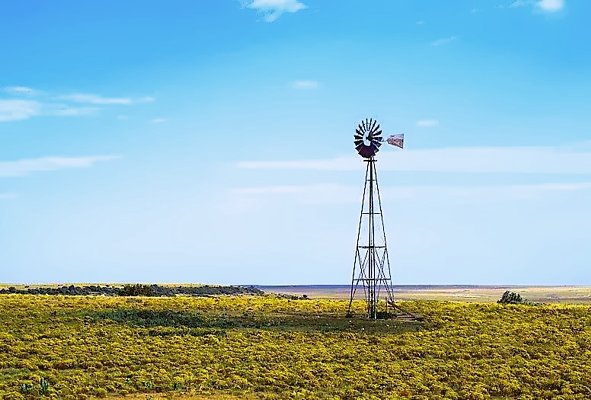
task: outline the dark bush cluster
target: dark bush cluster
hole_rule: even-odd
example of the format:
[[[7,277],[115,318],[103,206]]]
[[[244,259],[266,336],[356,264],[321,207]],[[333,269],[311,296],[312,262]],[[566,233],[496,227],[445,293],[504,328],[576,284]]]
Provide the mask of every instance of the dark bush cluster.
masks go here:
[[[57,287],[40,287],[32,288],[26,287],[22,289],[13,287],[0,289],[0,294],[24,294],[47,295],[65,295],[82,296],[95,295],[118,296],[157,296],[159,297],[181,295],[203,296],[216,295],[232,295],[245,294],[260,295],[265,293],[263,291],[254,287],[236,286],[211,286],[207,285],[199,286],[167,286],[140,284],[129,284],[122,287],[107,285],[102,286],[92,285],[77,286],[73,285]]]
[[[18,289],[14,287],[10,287],[7,289],[0,289],[0,294],[23,294],[46,295],[109,295],[113,296],[119,294],[120,288],[109,286],[111,285],[100,286],[94,285],[82,286],[68,285],[70,286],[52,287],[38,287],[32,288],[26,287],[23,289]]]
[[[119,295],[124,296],[154,296],[155,294],[152,286],[144,284],[126,284],[120,291]]]
[[[520,294],[506,290],[503,294],[501,298],[497,302],[497,303],[502,304],[520,304],[525,302],[525,301],[521,296]]]

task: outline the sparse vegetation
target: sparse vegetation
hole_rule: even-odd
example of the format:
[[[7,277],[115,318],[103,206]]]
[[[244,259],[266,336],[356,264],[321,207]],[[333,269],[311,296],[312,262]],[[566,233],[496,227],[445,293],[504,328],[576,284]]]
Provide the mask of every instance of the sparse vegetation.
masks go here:
[[[358,316],[364,313],[363,302],[354,303],[357,318],[343,318],[348,301],[334,300],[295,300],[272,296],[172,297],[107,297],[12,295],[0,296],[0,399],[33,399],[37,398],[84,399],[144,394],[141,399],[176,395],[203,398],[327,399],[332,398],[439,398],[444,399],[538,398],[591,399],[591,314],[589,306],[545,305],[534,307],[495,304],[425,301],[401,303],[406,311],[425,316],[423,325],[392,320],[371,321]]]

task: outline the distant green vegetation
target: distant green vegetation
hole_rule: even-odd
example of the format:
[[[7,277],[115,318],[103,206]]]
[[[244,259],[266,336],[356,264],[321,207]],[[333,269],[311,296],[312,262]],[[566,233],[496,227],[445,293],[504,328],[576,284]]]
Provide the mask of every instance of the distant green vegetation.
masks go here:
[[[93,295],[122,296],[159,296],[191,295],[198,296],[223,295],[236,295],[241,294],[260,295],[264,292],[254,287],[238,286],[196,285],[174,285],[138,284],[112,285],[71,285],[66,286],[50,285],[45,286],[41,285],[37,285],[33,287],[25,286],[11,286],[0,288],[0,294],[19,294],[84,296]]]
[[[124,296],[154,296],[155,292],[153,288],[149,285],[141,284],[135,284],[133,285],[127,284],[120,290],[119,295]]]
[[[524,299],[522,299],[521,295],[517,293],[510,291],[506,290],[503,294],[501,298],[497,301],[497,303],[502,304],[520,304],[524,303]]]

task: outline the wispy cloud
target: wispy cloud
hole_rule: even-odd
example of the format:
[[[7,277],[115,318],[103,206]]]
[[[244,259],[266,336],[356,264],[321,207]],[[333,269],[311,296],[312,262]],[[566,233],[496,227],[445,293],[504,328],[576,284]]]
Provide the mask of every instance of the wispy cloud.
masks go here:
[[[523,7],[535,4],[535,0],[514,0],[509,6],[509,8],[516,8]],[[505,8],[505,5],[499,5],[498,8]]]
[[[0,122],[25,120],[34,116],[39,115],[41,109],[40,105],[37,101],[13,99],[5,100],[0,100]]]
[[[317,81],[311,80],[298,80],[291,83],[292,88],[305,90],[314,89],[318,88],[319,84]]]
[[[537,7],[542,10],[546,12],[556,12],[561,10],[564,8],[565,4],[564,0],[541,0],[537,3]]]
[[[0,200],[13,199],[17,198],[19,196],[15,193],[0,193]]]
[[[42,115],[59,116],[85,116],[94,114],[101,110],[97,107],[73,107],[68,105],[62,104],[45,104],[43,110]]]
[[[449,36],[451,37],[442,38],[435,40],[431,42],[431,46],[441,46],[449,44],[457,40],[457,36]]]
[[[24,159],[12,161],[0,161],[0,177],[15,177],[28,175],[35,172],[50,171],[71,168],[85,168],[90,167],[98,162],[114,160],[121,157],[114,155],[99,155],[97,156],[71,157],[45,157],[30,159]]]
[[[38,90],[29,87],[23,86],[9,86],[3,88],[3,91],[11,95],[22,96],[36,96],[41,94],[42,92]]]
[[[514,0],[509,7],[512,8],[527,7],[531,7],[536,10],[548,13],[553,13],[558,12],[564,9],[565,5],[565,0]]]
[[[247,8],[255,10],[264,15],[263,18],[266,22],[275,22],[283,13],[294,13],[307,8],[307,6],[298,0],[250,0],[248,1],[243,1],[243,5]]]
[[[101,109],[94,107],[75,107],[65,104],[47,103],[31,100],[23,100],[11,99],[9,100],[0,100],[0,122],[4,122],[24,120],[38,116],[83,116],[93,114]]]
[[[540,184],[488,185],[417,185],[392,187],[384,186],[380,188],[382,200],[394,200],[449,198],[457,199],[459,198],[490,201],[490,199],[526,199],[556,194],[591,190],[591,182],[565,183],[549,183]],[[279,198],[288,199],[307,204],[343,204],[360,203],[362,194],[360,186],[332,183],[309,185],[287,185],[240,187],[231,189],[230,193],[234,201],[251,199],[246,204],[260,205],[265,201],[277,202]]]
[[[418,127],[427,128],[435,127],[439,126],[439,120],[435,119],[426,119],[422,120],[418,120],[416,123],[417,128]]]
[[[380,170],[436,172],[490,173],[591,174],[591,150],[583,148],[561,147],[453,147],[449,148],[395,151],[382,150],[378,155]],[[267,161],[245,161],[237,164],[238,168],[255,169],[282,169],[344,171],[359,170],[361,161],[359,157],[348,156],[321,160]]]
[[[354,186],[331,183],[326,183],[322,184],[302,185],[252,186],[254,187],[240,187],[231,189],[231,194],[233,198],[239,197],[244,198],[260,197],[268,199],[271,197],[279,196],[292,198],[305,203],[314,204],[324,204],[347,203],[358,201],[360,197],[359,188]]]
[[[27,119],[38,116],[56,116],[61,117],[84,116],[95,114],[100,111],[103,107],[123,105],[125,106],[144,103],[150,103],[156,100],[152,97],[107,97],[95,94],[83,93],[76,93],[64,95],[49,94],[36,89],[23,86],[10,86],[3,88],[3,92],[7,93],[11,98],[0,99],[0,122],[18,121]],[[30,97],[36,96],[35,99],[24,99],[23,96]]]
[[[167,122],[167,120],[166,118],[158,117],[159,118],[154,118],[149,121],[150,123],[155,124],[159,124]]]
[[[142,97],[138,98],[124,97],[107,97],[95,94],[87,93],[75,93],[71,94],[65,95],[59,97],[60,99],[78,103],[90,104],[95,105],[129,105],[133,104],[154,102],[156,100],[152,97]]]

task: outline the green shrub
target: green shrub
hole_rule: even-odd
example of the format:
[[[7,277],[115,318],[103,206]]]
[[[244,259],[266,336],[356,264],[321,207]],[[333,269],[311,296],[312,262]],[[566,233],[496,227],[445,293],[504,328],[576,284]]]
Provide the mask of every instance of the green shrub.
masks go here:
[[[520,294],[506,290],[503,294],[501,298],[497,302],[497,303],[502,304],[519,304],[524,303],[525,300],[522,298]]]
[[[154,296],[154,291],[151,285],[139,284],[129,285],[124,285],[124,286],[120,293],[121,296]]]

